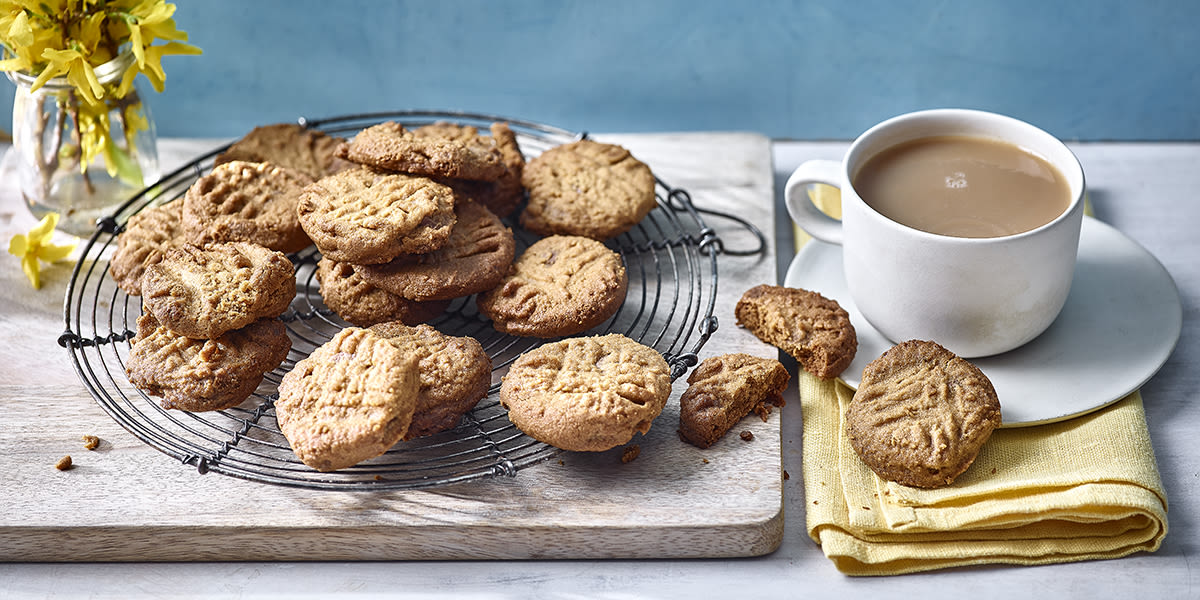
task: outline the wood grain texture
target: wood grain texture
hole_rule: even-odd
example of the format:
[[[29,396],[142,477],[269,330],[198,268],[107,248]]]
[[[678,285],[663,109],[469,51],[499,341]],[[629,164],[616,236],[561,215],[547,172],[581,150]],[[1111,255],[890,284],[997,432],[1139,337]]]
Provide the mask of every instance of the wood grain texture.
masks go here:
[[[642,452],[636,460],[623,465],[619,448],[604,453],[565,453],[508,477],[419,491],[393,492],[312,491],[250,482],[217,474],[201,474],[141,442],[115,422],[91,399],[56,340],[63,330],[61,306],[70,267],[64,264],[45,269],[43,290],[33,291],[17,268],[0,270],[1,401],[5,407],[0,423],[0,561],[125,561],[727,557],[770,553],[782,542],[783,514],[780,414],[777,410],[765,422],[751,416],[711,449],[699,450],[677,439],[678,397],[687,384],[677,380],[669,405],[646,436],[634,437]],[[773,216],[771,154],[768,140],[756,134],[597,136],[627,146],[669,184],[687,189],[697,206],[735,211],[770,234]],[[775,279],[774,243],[756,257],[721,257],[716,313],[721,325],[701,356],[734,351],[772,357],[777,353],[734,325],[733,306],[743,289]],[[0,190],[0,237],[6,238],[33,225],[6,175]],[[705,216],[730,247],[748,248],[757,243],[728,220]],[[96,435],[104,441],[94,451],[83,448],[82,435]],[[69,453],[75,468],[58,472],[53,464]],[[755,434],[749,443],[735,435],[745,428]],[[210,146],[185,148],[197,155]]]

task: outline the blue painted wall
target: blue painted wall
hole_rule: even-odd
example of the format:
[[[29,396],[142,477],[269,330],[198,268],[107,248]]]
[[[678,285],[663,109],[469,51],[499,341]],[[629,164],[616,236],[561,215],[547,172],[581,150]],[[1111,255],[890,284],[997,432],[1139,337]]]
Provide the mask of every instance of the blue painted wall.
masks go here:
[[[260,123],[369,111],[423,108],[488,112],[590,131],[751,130],[782,138],[850,138],[882,118],[913,109],[953,105],[994,110],[1029,120],[1066,139],[1200,139],[1200,2],[1153,0],[830,1],[826,2],[639,0],[572,2],[553,0],[339,1],[297,0],[178,0],[177,22],[205,52],[202,57],[167,57],[167,91],[151,98],[161,136],[235,136]],[[10,83],[0,100],[5,115],[11,105]]]

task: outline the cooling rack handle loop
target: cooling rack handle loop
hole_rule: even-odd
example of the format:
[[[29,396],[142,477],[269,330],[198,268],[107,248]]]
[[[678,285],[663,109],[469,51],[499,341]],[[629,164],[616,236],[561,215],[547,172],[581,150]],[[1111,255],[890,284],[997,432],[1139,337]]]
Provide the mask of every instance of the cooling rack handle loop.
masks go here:
[[[716,316],[710,315],[701,321],[699,328],[700,338],[691,351],[667,358],[670,367],[672,381],[681,377],[699,362],[698,351],[719,328],[719,321]]]
[[[72,348],[77,349],[82,346],[82,338],[76,333],[70,330],[66,330],[57,338],[58,345],[63,348]]]
[[[748,256],[764,254],[767,247],[767,241],[765,236],[758,227],[747,220],[737,215],[716,210],[699,208],[692,201],[688,192],[682,188],[668,188],[666,203],[674,211],[691,213],[696,220],[702,227],[699,232],[699,237],[693,239],[703,255],[707,255],[711,252],[732,256]],[[748,249],[727,249],[719,235],[700,218],[701,214],[713,216],[734,221],[740,225],[757,238],[758,243],[756,247]]]
[[[511,478],[515,478],[517,475],[517,469],[510,459],[505,458],[492,467],[492,477],[498,477],[503,476]]]

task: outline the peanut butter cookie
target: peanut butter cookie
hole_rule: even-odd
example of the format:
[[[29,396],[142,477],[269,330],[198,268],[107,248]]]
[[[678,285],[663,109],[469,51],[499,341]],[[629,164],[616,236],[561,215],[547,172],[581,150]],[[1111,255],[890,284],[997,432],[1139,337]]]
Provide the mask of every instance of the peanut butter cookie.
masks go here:
[[[635,432],[646,433],[662,410],[671,392],[670,369],[663,357],[656,351],[620,334],[611,334],[606,336],[573,338],[543,345],[521,355],[512,365],[502,381],[499,398],[501,404],[509,410],[509,419],[521,430],[535,439],[563,449],[577,451],[602,451],[627,443]]]
[[[458,337],[446,335],[425,324],[410,327],[398,322],[388,322],[375,325],[369,329],[418,361],[420,385],[411,424],[403,439],[407,440],[432,434],[452,428],[457,425],[463,415],[472,409],[486,395],[491,384],[492,362],[478,341],[470,337]]]
[[[515,262],[510,272],[498,286],[478,296],[477,303],[480,313],[491,319],[496,330],[514,335],[547,338],[579,333],[601,324],[617,312],[625,298],[628,280],[620,255],[593,239],[577,236],[549,236],[530,245]]]
[[[701,362],[688,378],[689,387],[680,398],[680,422],[679,433],[684,440],[700,448],[709,448],[744,417],[761,406],[764,413],[770,409],[766,405],[784,406],[782,393],[791,377],[780,361],[737,353],[712,357]]]
[[[208,174],[201,177],[187,190],[183,203],[183,226],[188,242],[199,245],[215,242],[247,241],[286,253],[298,252],[311,244],[297,217],[298,198],[303,189],[315,180],[302,172],[264,162],[231,161],[217,166]]]
[[[388,171],[436,177],[494,181],[505,172],[503,156],[493,141],[476,135],[465,136],[467,130],[451,126],[432,127],[419,134],[392,120],[363,129],[349,142],[338,146],[337,156],[361,164]]]
[[[582,140],[552,148],[530,161],[523,170],[522,183],[529,192],[529,202],[521,214],[520,221],[525,228],[544,235],[558,234],[577,235],[603,240],[626,232],[639,222],[656,206],[654,177],[649,167],[635,158],[622,146]]]
[[[320,471],[331,471],[351,466],[384,453],[404,436],[411,422],[419,387],[418,361],[384,339],[365,329],[351,327],[344,329],[297,364],[281,381],[275,407],[279,427],[299,459],[307,465]]]
[[[457,196],[468,198],[481,203],[498,216],[502,218],[512,214],[524,198],[524,188],[521,181],[525,161],[515,134],[506,123],[493,123],[490,128],[495,146],[500,152],[505,170],[495,181],[481,181],[462,179],[438,179],[438,181],[451,187]],[[458,129],[452,129],[447,133],[452,135]],[[427,128],[422,127],[415,132],[420,133]]]
[[[336,261],[363,264],[385,263],[400,255],[432,252],[446,242],[455,223],[453,192],[447,187],[424,177],[382,172],[366,168],[360,168],[325,177],[306,188],[301,195],[297,208],[300,224],[324,256]]]
[[[142,278],[146,268],[160,261],[168,249],[184,244],[182,221],[183,202],[177,202],[147,208],[129,218],[124,231],[117,237],[117,246],[110,263],[110,273],[119,287],[129,295],[137,296],[142,294]]]
[[[449,304],[449,300],[422,302],[412,301],[369,284],[360,276],[355,273],[351,265],[322,258],[318,264],[316,277],[320,284],[319,291],[326,305],[347,322],[360,327],[365,327],[389,321],[399,321],[408,325],[414,325],[428,321],[443,313]]]
[[[335,157],[335,150],[344,140],[318,130],[308,129],[298,124],[281,123],[257,127],[215,158],[216,165],[237,160],[249,162],[265,162],[302,172],[315,179],[357,166],[352,163]]]
[[[881,478],[908,486],[931,488],[948,485],[969,467],[994,429],[1001,424],[1001,407],[994,388],[989,379],[974,365],[933,342],[912,340],[899,344],[868,364],[845,415],[847,434],[852,447],[865,464]]]
[[[443,300],[466,296],[493,288],[503,279],[512,263],[515,252],[515,243],[511,230],[503,225],[495,215],[478,203],[469,202],[456,207],[457,222],[446,244],[437,250],[427,254],[401,256],[386,264],[372,265],[355,265],[354,269],[367,283],[405,298],[418,301]]]
[[[137,330],[125,368],[130,381],[148,394],[160,397],[163,408],[196,411],[222,410],[239,405],[251,395],[262,381],[264,374],[278,367],[288,354],[291,344],[284,324],[276,319],[262,319],[213,339],[195,339],[184,337],[161,325],[148,313],[138,318]]]
[[[233,242],[199,247],[191,244],[169,250],[161,261],[147,269],[143,279],[143,304],[146,311],[154,315],[158,322],[179,334],[192,338],[209,339],[216,338],[227,332],[244,327],[260,319],[276,317],[285,312],[297,293],[293,265],[284,254],[248,242]]]
[[[837,302],[807,290],[768,285],[759,285],[745,292],[734,309],[738,325],[746,328],[762,341],[782,349],[796,359],[804,369],[823,379],[830,379],[839,375],[852,361],[857,350],[856,333],[847,313]]]

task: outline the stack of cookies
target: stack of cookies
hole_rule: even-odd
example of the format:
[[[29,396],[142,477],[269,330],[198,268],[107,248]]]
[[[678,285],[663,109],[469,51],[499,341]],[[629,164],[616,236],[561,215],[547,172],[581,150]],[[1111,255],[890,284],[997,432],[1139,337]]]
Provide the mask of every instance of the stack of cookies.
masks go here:
[[[491,361],[474,338],[447,336],[426,325],[411,327],[393,321],[365,329],[354,327],[344,329],[301,361],[282,379],[275,407],[278,425],[297,456],[308,466],[321,471],[334,471],[382,454],[397,442],[450,429],[486,395],[491,381]]]
[[[524,160],[512,130],[504,122],[491,125],[491,135],[481,135],[475,127],[437,123],[410,130],[392,121],[369,127],[338,147],[335,155],[355,166],[318,180],[303,190],[297,209],[300,224],[323,255],[316,274],[325,303],[348,322],[361,327],[389,321],[418,324],[443,311],[449,300],[490,290],[506,275],[516,253],[513,233],[499,219],[513,211],[524,195],[520,180]]]
[[[292,346],[284,325],[276,318],[288,308],[296,292],[293,266],[284,254],[247,241],[199,245],[186,244],[166,250],[159,261],[145,269],[139,285],[146,313],[138,321],[138,327],[125,368],[131,382],[152,395],[160,396],[164,408],[197,411],[228,409],[243,402],[257,387],[265,374],[280,365]]]

